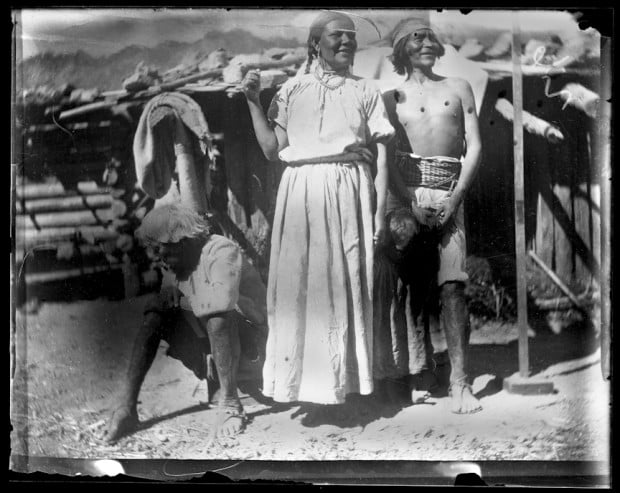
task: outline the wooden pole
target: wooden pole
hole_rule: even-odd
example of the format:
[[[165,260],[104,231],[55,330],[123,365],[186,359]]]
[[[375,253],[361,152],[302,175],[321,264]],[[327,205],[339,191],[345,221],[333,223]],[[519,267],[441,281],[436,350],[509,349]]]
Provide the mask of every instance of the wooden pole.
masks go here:
[[[600,216],[601,220],[600,237],[600,263],[599,278],[601,306],[601,369],[605,379],[610,378],[611,283],[611,181],[612,177],[611,164],[611,142],[610,138],[611,110],[611,76],[613,72],[611,54],[611,39],[601,37],[601,98],[598,112],[599,128],[599,137],[598,141],[601,148],[598,153],[599,158],[597,164],[599,168],[600,184]]]
[[[514,115],[513,129],[514,161],[514,191],[516,270],[517,284],[517,297],[519,336],[518,342],[519,360],[519,374],[523,379],[529,376],[528,320],[527,309],[526,272],[525,216],[524,205],[524,163],[523,140],[523,92],[521,62],[521,51],[520,30],[518,12],[513,12],[512,44],[512,65],[513,69],[512,80]]]

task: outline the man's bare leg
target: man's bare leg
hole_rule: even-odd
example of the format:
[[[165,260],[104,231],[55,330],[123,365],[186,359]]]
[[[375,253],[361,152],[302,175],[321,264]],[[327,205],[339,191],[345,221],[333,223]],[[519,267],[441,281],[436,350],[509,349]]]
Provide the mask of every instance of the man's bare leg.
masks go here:
[[[121,383],[120,402],[112,414],[104,438],[107,442],[114,442],[123,436],[135,430],[139,422],[137,411],[137,401],[139,392],[145,377],[153,362],[161,340],[163,318],[158,312],[149,312],[144,315],[143,323],[134,342],[126,379]]]
[[[211,317],[207,322],[207,330],[220,385],[218,406],[222,412],[222,416],[218,425],[217,435],[222,437],[233,436],[243,431],[245,424],[245,417],[243,413],[243,408],[239,399],[237,389],[237,377],[240,355],[240,343],[237,325],[232,316],[225,314]]]
[[[482,409],[478,400],[474,397],[471,387],[468,383],[466,374],[467,354],[470,331],[468,310],[465,297],[463,282],[446,282],[441,287],[440,297],[441,301],[441,316],[443,323],[451,366],[450,385],[450,391],[452,402],[452,412],[460,414],[474,413]]]

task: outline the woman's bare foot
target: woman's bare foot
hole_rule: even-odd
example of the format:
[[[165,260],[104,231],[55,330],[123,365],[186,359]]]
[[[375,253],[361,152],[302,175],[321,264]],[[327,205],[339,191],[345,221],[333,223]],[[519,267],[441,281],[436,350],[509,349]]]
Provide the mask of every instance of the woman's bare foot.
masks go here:
[[[472,414],[481,411],[482,407],[479,402],[474,396],[470,385],[466,384],[462,384],[452,384],[450,388],[450,395],[452,400],[451,407],[452,412],[458,414]]]
[[[136,430],[139,423],[137,412],[134,406],[123,405],[117,408],[112,414],[110,418],[109,424],[102,437],[102,439],[108,443],[113,443],[124,436]]]

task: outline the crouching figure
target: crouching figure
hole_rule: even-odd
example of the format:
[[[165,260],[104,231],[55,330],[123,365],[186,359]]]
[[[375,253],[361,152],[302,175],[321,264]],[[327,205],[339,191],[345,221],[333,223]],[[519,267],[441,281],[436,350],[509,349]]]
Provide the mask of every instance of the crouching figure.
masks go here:
[[[137,408],[138,395],[145,376],[152,364],[161,340],[169,344],[168,355],[178,359],[201,379],[207,378],[210,398],[216,401],[217,419],[217,436],[229,436],[241,433],[247,421],[238,394],[238,375],[240,367],[259,376],[264,360],[264,342],[266,338],[266,291],[260,276],[236,243],[222,236],[211,233],[209,224],[202,216],[191,209],[177,204],[170,204],[155,208],[146,215],[135,234],[157,257],[166,271],[160,292],[146,303],[142,325],[133,344],[127,376],[121,383],[118,402],[110,418],[104,438],[110,443],[135,430],[139,423]],[[217,392],[212,392],[215,383],[220,385]]]

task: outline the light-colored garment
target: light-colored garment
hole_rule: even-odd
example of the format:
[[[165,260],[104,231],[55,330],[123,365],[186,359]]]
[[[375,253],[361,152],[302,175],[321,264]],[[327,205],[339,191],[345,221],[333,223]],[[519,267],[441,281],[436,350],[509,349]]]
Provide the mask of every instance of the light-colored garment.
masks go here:
[[[172,191],[173,177],[176,168],[179,176],[179,185],[181,201],[199,212],[206,212],[207,208],[206,198],[209,187],[205,158],[212,159],[213,153],[208,125],[200,107],[195,101],[185,94],[169,92],[154,97],[145,105],[134,136],[133,153],[138,184],[151,198],[160,199]]]
[[[464,207],[461,203],[455,214],[451,226],[444,231],[439,247],[439,268],[437,280],[438,286],[450,281],[467,281],[469,277],[466,271],[466,237],[464,215]],[[415,198],[417,205],[424,208],[431,208],[435,209],[451,195],[451,191],[420,186],[414,187],[406,186],[409,191]],[[410,207],[410,204],[403,203],[401,199],[389,191],[386,204],[386,214],[402,207]],[[421,158],[428,161],[434,158]]]
[[[468,280],[468,275],[466,271],[466,239],[464,217],[464,208],[462,203],[456,212],[449,228],[447,228],[443,234],[439,247],[439,268],[437,280],[438,286],[450,281],[459,281],[464,282]],[[444,201],[449,197],[451,192],[423,187],[412,187],[408,190],[414,194],[418,205],[423,208],[433,206]]]
[[[194,315],[198,317],[211,315],[216,313],[236,310],[252,322],[258,325],[265,325],[267,320],[266,297],[266,289],[258,272],[245,256],[237,244],[225,237],[215,234],[210,236],[202,251],[198,267],[187,280],[177,282],[173,275],[165,275],[162,284],[162,289],[167,285],[175,285],[182,292]],[[180,307],[186,309],[185,300],[181,299]]]
[[[394,130],[389,122],[381,96],[373,81],[347,76],[345,83],[341,86],[331,90],[320,84],[313,71],[287,81],[273,99],[268,112],[268,118],[287,130],[289,146],[280,152],[280,159],[286,162],[337,154],[389,138],[393,135]],[[332,86],[342,82],[342,76],[329,77],[326,73],[323,78]]]
[[[306,401],[323,404],[343,403],[347,393],[369,394],[372,390],[372,348],[373,218],[374,186],[369,166],[361,162],[330,162],[286,167],[280,182],[273,226],[267,299],[269,326],[266,361],[263,372],[263,393],[281,402]],[[280,158],[290,161],[341,153],[345,150],[389,139],[393,134],[380,94],[368,81],[347,77],[343,85],[335,89],[325,88],[312,73],[288,81],[274,98],[268,113],[269,119],[287,130],[290,147],[282,151]],[[339,76],[328,77],[330,85],[338,83]]]

